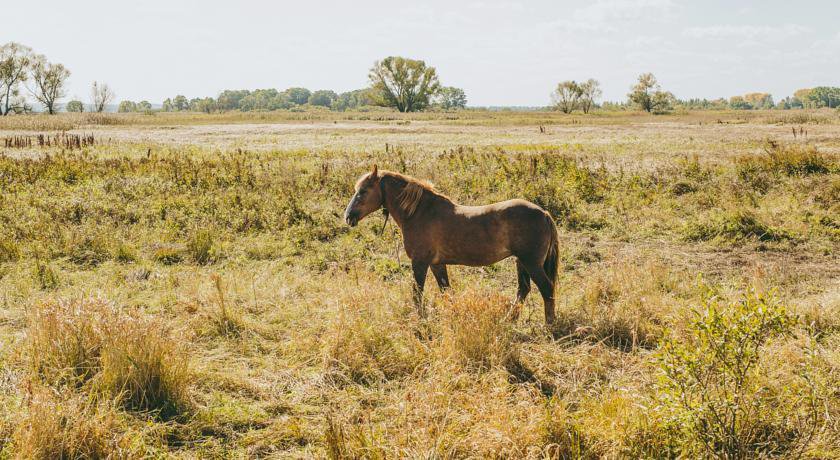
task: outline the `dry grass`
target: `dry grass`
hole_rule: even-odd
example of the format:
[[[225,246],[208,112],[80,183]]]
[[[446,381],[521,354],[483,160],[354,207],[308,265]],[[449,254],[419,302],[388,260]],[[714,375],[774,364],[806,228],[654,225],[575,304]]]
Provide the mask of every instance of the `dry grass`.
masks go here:
[[[840,337],[838,314],[840,182],[838,128],[830,113],[814,112],[805,136],[792,137],[790,125],[768,124],[765,118],[784,114],[758,111],[678,114],[662,117],[626,113],[565,116],[553,113],[460,112],[451,114],[346,113],[195,114],[5,117],[0,126],[11,134],[71,127],[95,134],[98,143],[70,153],[46,147],[0,155],[0,256],[0,458],[166,457],[183,458],[672,458],[720,455],[721,445],[706,448],[689,422],[702,418],[665,401],[661,355],[668,344],[689,358],[706,349],[697,315],[711,299],[725,311],[735,311],[751,285],[761,294],[773,290],[792,318],[782,333],[765,337],[743,393],[758,405],[742,419],[761,431],[754,455],[793,453],[801,445],[806,459],[840,456]],[[451,267],[453,289],[445,294],[427,286],[428,319],[420,320],[411,302],[410,270],[393,226],[379,236],[381,217],[376,213],[351,230],[340,220],[355,178],[373,163],[428,179],[459,202],[473,204],[523,196],[550,208],[560,229],[562,267],[557,286],[557,326],[545,328],[541,301],[535,288],[524,305],[512,305],[517,283],[512,260],[482,268]],[[777,420],[780,413],[803,421],[808,396],[820,406],[813,434]],[[735,337],[748,311],[728,318],[723,336]]]

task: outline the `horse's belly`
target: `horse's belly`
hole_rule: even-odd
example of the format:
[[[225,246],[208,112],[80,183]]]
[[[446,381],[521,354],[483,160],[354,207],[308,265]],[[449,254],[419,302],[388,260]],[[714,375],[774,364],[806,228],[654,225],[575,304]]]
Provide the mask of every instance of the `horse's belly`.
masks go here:
[[[439,252],[434,259],[433,264],[459,265],[474,266],[486,266],[500,261],[512,255],[509,249],[505,248],[500,248],[478,251],[462,250],[443,251]]]

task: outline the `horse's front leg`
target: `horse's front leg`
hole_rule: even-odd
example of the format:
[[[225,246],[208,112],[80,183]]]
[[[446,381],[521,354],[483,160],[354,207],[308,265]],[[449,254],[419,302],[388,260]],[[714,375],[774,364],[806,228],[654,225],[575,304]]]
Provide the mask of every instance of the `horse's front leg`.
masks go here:
[[[442,264],[434,264],[430,266],[433,274],[441,291],[444,291],[450,287],[450,284],[446,265]]]
[[[415,281],[414,290],[414,301],[420,317],[425,319],[426,313],[423,303],[423,291],[429,266],[428,263],[412,260],[412,268]]]

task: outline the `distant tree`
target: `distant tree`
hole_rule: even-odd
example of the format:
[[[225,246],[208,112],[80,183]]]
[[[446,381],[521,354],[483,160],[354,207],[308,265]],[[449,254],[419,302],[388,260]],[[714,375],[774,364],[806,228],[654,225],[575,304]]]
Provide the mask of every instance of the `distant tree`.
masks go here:
[[[189,101],[184,95],[178,95],[173,98],[172,102],[172,106],[175,111],[184,111],[189,110]]]
[[[152,110],[152,106],[150,102],[145,100],[141,101],[137,104],[137,110],[140,111],[149,112]]]
[[[410,112],[425,109],[429,104],[431,98],[437,94],[440,86],[435,68],[426,65],[424,61],[392,56],[376,62],[369,72],[369,77],[372,87],[372,94],[376,103],[385,106],[393,107],[402,112]]]
[[[579,104],[581,109],[584,113],[588,113],[595,104],[602,94],[600,87],[600,83],[596,80],[591,78],[586,81],[579,84],[580,96]]]
[[[659,114],[667,113],[673,109],[676,99],[672,93],[662,90],[653,73],[644,73],[639,76],[636,84],[631,89],[631,93],[628,94],[628,101],[639,108],[650,113]]]
[[[568,114],[578,108],[579,103],[582,93],[580,85],[573,80],[569,80],[559,83],[552,95],[552,101],[556,109]]]
[[[307,103],[311,94],[310,90],[305,88],[295,87],[285,89],[285,93],[291,103],[299,105],[302,105]]]
[[[652,107],[651,113],[656,114],[664,114],[672,111],[677,99],[671,92],[658,90],[653,93],[651,100]]]
[[[30,73],[33,86],[30,90],[32,96],[46,108],[49,114],[55,114],[55,102],[66,95],[65,90],[65,84],[70,75],[70,71],[61,64],[49,63],[43,55],[33,56]]]
[[[744,99],[744,97],[740,96],[732,96],[729,100],[729,105],[731,109],[738,110],[749,110],[753,108],[752,104]]]
[[[91,90],[91,100],[93,109],[97,112],[104,112],[106,105],[113,101],[115,94],[107,84],[94,81]]]
[[[653,94],[659,85],[655,77],[652,73],[644,73],[639,76],[636,84],[631,88],[631,92],[628,96],[629,101],[645,111],[652,112],[653,108],[652,98]]]
[[[342,111],[353,109],[355,109],[372,104],[372,99],[370,93],[370,89],[364,88],[339,94],[337,98],[333,102],[331,107],[333,110]]]
[[[84,105],[81,101],[77,100],[71,100],[66,104],[65,109],[68,112],[76,112],[80,113],[84,112]]]
[[[328,90],[319,90],[314,92],[309,96],[308,101],[309,105],[317,106],[330,107],[332,103],[338,96],[334,91]]]
[[[174,110],[173,101],[169,98],[168,98],[163,101],[161,110],[165,112],[170,112]]]
[[[218,109],[223,111],[239,109],[241,100],[249,95],[251,91],[245,90],[224,90],[217,99]]]
[[[811,89],[807,96],[808,100],[813,107],[822,107],[835,108],[840,107],[840,88],[836,87],[819,86]]]
[[[441,107],[446,110],[457,109],[465,109],[467,102],[467,98],[464,90],[456,87],[441,87],[438,94],[437,99]]]
[[[118,112],[122,113],[135,112],[137,111],[137,105],[135,102],[124,100],[119,103],[118,108]]]
[[[764,93],[757,92],[753,93],[748,93],[743,96],[744,100],[750,104],[754,109],[768,109],[773,108],[774,102],[772,96],[768,93]]]
[[[216,100],[211,97],[206,97],[204,98],[195,98],[189,101],[189,110],[196,112],[201,112],[208,113],[215,112],[217,109]]]
[[[812,89],[808,88],[805,88],[794,91],[794,97],[799,100],[803,104],[803,108],[810,108],[812,103],[810,96]]]
[[[30,47],[13,42],[0,46],[0,115],[7,115],[11,112],[26,110],[26,106],[25,99],[20,96],[20,91],[19,86],[27,80],[29,76],[28,72],[32,63],[32,51]]]

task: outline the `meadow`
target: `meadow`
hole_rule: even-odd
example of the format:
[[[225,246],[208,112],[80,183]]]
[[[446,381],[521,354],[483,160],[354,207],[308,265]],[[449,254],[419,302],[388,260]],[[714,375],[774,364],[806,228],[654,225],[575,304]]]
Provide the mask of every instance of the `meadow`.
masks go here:
[[[0,165],[0,458],[675,458],[840,457],[840,115],[835,111],[764,111],[684,112],[661,117],[627,112],[568,115],[550,112],[457,112],[451,113],[335,112],[192,114],[75,114],[0,117],[0,138],[55,136],[63,130],[92,140],[79,147],[60,143],[1,148]],[[558,225],[562,266],[557,292],[557,323],[547,328],[535,288],[524,305],[513,305],[517,276],[513,260],[482,268],[450,267],[453,289],[443,294],[427,281],[428,320],[419,319],[412,304],[410,267],[393,222],[379,235],[384,218],[378,212],[351,229],[341,219],[356,179],[373,165],[423,178],[461,204],[482,204],[521,196],[549,210]]]

